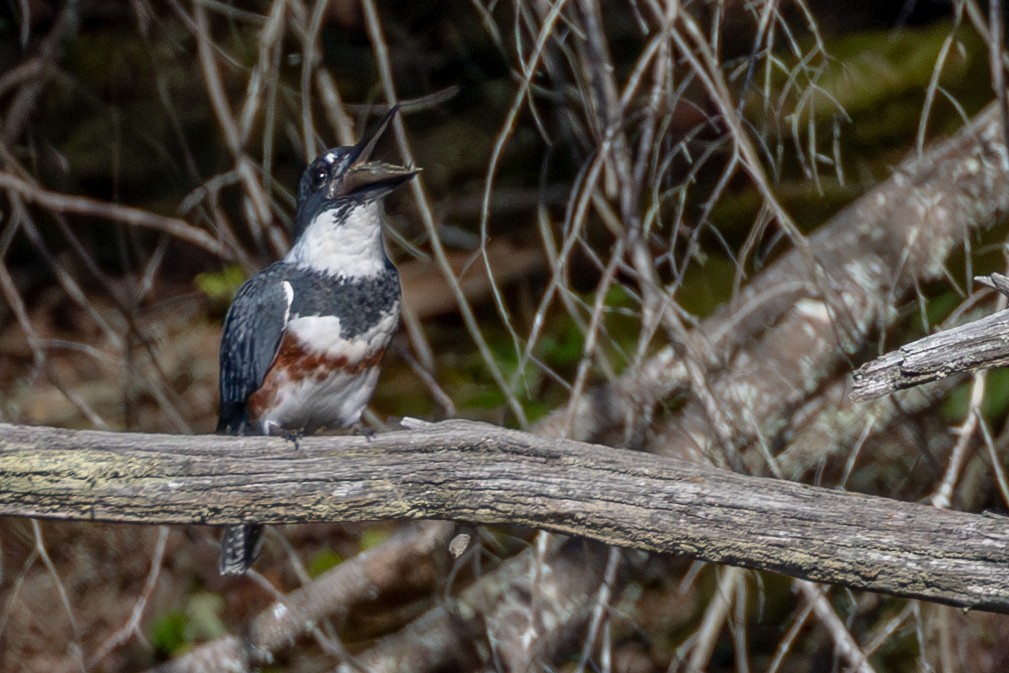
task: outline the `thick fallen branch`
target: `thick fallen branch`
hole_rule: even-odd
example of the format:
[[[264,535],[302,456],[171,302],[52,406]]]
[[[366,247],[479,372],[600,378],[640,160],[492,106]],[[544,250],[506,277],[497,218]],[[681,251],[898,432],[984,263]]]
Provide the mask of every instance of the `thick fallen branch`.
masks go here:
[[[228,524],[244,520],[278,523],[422,518],[531,525],[627,547],[672,553],[815,580],[980,609],[1009,612],[1009,521],[996,517],[938,510],[927,506],[743,475],[655,456],[565,440],[549,439],[479,423],[456,421],[373,437],[322,437],[303,440],[300,450],[277,438],[128,434],[0,425],[0,515],[123,522]]]
[[[919,283],[942,274],[942,261],[975,232],[995,225],[1009,208],[1009,184],[1000,110],[993,104],[953,137],[931,144],[926,152],[907,157],[887,180],[838,213],[808,238],[808,251],[794,249],[748,280],[731,302],[690,331],[674,335],[672,344],[540,422],[536,432],[606,443],[634,443],[636,434],[649,438],[644,446],[650,452],[702,462],[714,460],[763,473],[775,471],[787,476],[830,463],[830,455],[850,455],[853,446],[872,438],[893,422],[904,423],[907,400],[854,407],[844,404],[845,390],[828,382],[849,368],[849,355],[864,350],[867,340],[900,317],[894,306],[908,296]],[[774,448],[788,447],[772,461],[754,447]],[[665,404],[671,395],[689,394],[683,406]],[[657,423],[649,425],[653,407],[661,410]],[[919,393],[914,406],[921,408],[926,402]],[[922,394],[935,397],[937,385]],[[671,406],[677,411],[660,415]]]
[[[729,353],[725,369],[703,378],[713,405],[694,399],[656,428],[651,450],[675,457],[719,457],[760,445],[776,445],[793,431],[793,415],[841,368],[848,370],[848,355],[863,349],[871,335],[891,324],[900,314],[892,308],[924,280],[939,278],[948,255],[976,232],[994,226],[1009,209],[1009,162],[1002,138],[1002,118],[997,105],[990,106],[952,138],[932,144],[926,154],[912,156],[895,169],[893,176],[835,215],[807,241],[819,266],[811,265],[801,249],[792,250],[742,288],[724,314],[741,316],[738,328],[723,322],[720,313],[702,323],[699,330],[718,353]],[[746,345],[737,352],[726,345],[730,331]],[[835,291],[827,297],[820,291],[824,281]]]

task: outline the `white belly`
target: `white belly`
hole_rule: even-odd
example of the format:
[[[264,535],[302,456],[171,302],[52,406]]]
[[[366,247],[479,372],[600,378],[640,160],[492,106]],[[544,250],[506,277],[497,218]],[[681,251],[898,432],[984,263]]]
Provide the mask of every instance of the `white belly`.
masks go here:
[[[398,303],[392,311],[365,333],[357,334],[346,340],[341,334],[340,320],[336,316],[294,318],[286,325],[287,338],[293,338],[309,353],[318,355],[319,367],[293,381],[287,371],[271,372],[272,384],[278,387],[277,397],[259,419],[264,434],[275,434],[277,429],[300,431],[310,434],[322,428],[346,428],[358,422],[377,385],[381,359],[398,324]]]
[[[278,429],[304,430],[305,434],[310,434],[322,428],[346,428],[358,422],[376,387],[380,368],[373,367],[357,374],[337,373],[322,380],[312,377],[284,387],[274,406],[260,420],[264,434],[275,434]]]

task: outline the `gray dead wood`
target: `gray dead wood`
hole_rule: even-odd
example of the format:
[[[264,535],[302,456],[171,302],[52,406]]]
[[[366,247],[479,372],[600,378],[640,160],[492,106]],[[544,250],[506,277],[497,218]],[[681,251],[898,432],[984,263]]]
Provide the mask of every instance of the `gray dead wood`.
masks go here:
[[[947,256],[978,231],[991,227],[1009,210],[1009,160],[1002,139],[1002,121],[997,105],[992,105],[952,137],[932,144],[924,154],[912,156],[895,169],[892,177],[865,194],[808,237],[808,245],[819,265],[812,265],[799,249],[791,250],[745,286],[725,311],[703,322],[698,330],[722,353],[728,353],[725,369],[703,377],[714,405],[692,400],[655,430],[654,451],[676,457],[723,458],[734,453],[746,453],[760,441],[773,446],[794,431],[795,415],[837,373],[850,370],[849,356],[864,348],[870,338],[899,317],[893,306],[907,297],[920,282],[941,277]],[[733,314],[740,316],[737,329],[748,342],[736,351],[724,347],[720,334],[731,331]],[[835,292],[827,297],[819,290],[825,281]],[[759,316],[761,331],[755,331],[751,316]],[[755,464],[744,456],[740,460],[750,468]]]
[[[707,354],[697,360],[708,378],[723,368],[738,372],[737,351],[750,355],[754,342],[770,345],[753,360],[774,367],[776,354],[787,353],[805,359],[805,353],[814,347],[822,373],[840,367],[839,340],[851,351],[862,348],[869,330],[885,327],[893,318],[892,302],[919,278],[935,276],[948,250],[971,231],[989,226],[1007,206],[1005,151],[997,131],[997,113],[991,107],[955,137],[932,147],[924,157],[913,157],[896,169],[892,178],[844,210],[810,238],[810,247],[832,276],[844,270],[847,293],[872,307],[857,309],[856,314],[874,316],[866,322],[845,314],[841,326],[860,325],[842,340],[834,330],[797,342],[787,334],[807,335],[810,329],[807,297],[817,298],[815,283],[807,282],[809,267],[797,254],[788,254],[744,286],[741,296],[728,308],[702,323],[696,339],[710,348],[687,349]],[[649,407],[684,388],[688,379],[681,359],[685,348],[671,345],[615,381],[578,400],[571,432],[581,438],[601,439],[630,418],[647,419]],[[794,367],[794,360],[770,378],[744,367],[747,376],[728,380],[771,383],[756,396],[746,395],[743,400],[759,399],[761,408],[748,414],[764,422],[762,428],[746,427],[736,436],[749,443],[754,431],[777,434],[795,405],[809,404],[810,386],[818,381],[816,367]],[[654,448],[683,456],[679,448],[701,437],[703,426],[697,434],[676,429],[662,437],[668,445]],[[411,631],[419,642],[432,642],[456,626],[430,623],[424,629]],[[540,425],[538,432],[563,434],[567,427],[562,410]],[[801,452],[814,462],[821,448],[791,443],[790,453]],[[871,284],[858,272],[867,266],[891,270],[892,276],[873,274]],[[781,375],[781,371],[806,376],[799,386]],[[587,595],[594,589],[587,584],[574,595]],[[720,400],[736,400],[719,389]]]
[[[613,545],[676,554],[831,583],[986,610],[1009,611],[1009,520],[750,476],[646,454],[538,436],[479,423],[455,421],[373,437],[328,437],[304,439],[300,451],[278,438],[131,434],[0,425],[0,515],[155,524],[230,524],[246,520],[273,523],[380,520],[403,518],[446,519],[485,524],[522,524],[585,537]]]
[[[951,375],[1009,364],[1009,310],[1004,310],[965,324],[938,332],[903,346],[863,365],[852,374],[853,388],[850,394],[851,400],[860,401],[876,398],[900,390],[945,378]],[[1009,288],[1009,279],[999,274],[974,279],[1007,295]]]
[[[967,237],[996,223],[1009,206],[1009,177],[997,106],[990,106],[954,136],[931,144],[925,153],[910,156],[895,169],[891,177],[839,212],[807,239],[807,248],[791,250],[745,283],[730,303],[690,331],[674,333],[671,345],[539,423],[537,433],[615,443],[639,443],[650,452],[699,461],[737,462],[749,470],[790,475],[826,460],[833,448],[846,454],[867,433],[906,416],[891,405],[884,414],[873,408],[845,405],[845,389],[828,383],[850,371],[848,356],[865,348],[866,341],[896,319],[895,303],[903,300],[920,281],[941,275],[945,257]],[[652,412],[672,396],[687,393],[686,404],[652,424]],[[758,446],[775,447],[784,443],[788,448],[775,458],[779,467],[769,466]]]

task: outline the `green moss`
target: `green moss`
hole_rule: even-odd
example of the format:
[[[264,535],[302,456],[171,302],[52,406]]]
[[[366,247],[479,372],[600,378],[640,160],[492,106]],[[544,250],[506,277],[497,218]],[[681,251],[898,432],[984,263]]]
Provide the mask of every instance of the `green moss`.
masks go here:
[[[315,578],[320,576],[343,562],[344,558],[333,550],[327,549],[318,552],[312,555],[307,565],[307,571],[310,577]]]
[[[194,280],[197,287],[204,295],[215,301],[230,302],[246,279],[245,274],[241,267],[237,265],[229,265],[218,271],[203,272],[197,275]]]
[[[188,623],[188,619],[185,613],[181,611],[172,611],[164,613],[154,621],[150,629],[150,642],[155,651],[162,656],[171,656],[179,653],[189,646],[185,636]]]
[[[786,61],[772,71],[770,79],[771,99],[778,100],[787,92],[795,93],[796,75],[800,84],[807,78],[815,85],[810,89],[800,88],[803,95],[792,100],[785,94],[784,115],[795,115],[798,128],[804,130],[810,119],[818,123],[832,121],[839,112],[853,118],[878,110],[897,98],[910,95],[918,102],[912,113],[917,117],[941,50],[951,34],[949,24],[937,24],[929,27],[896,31],[863,31],[828,40],[825,45],[829,58],[820,57],[818,68],[816,58],[801,71],[793,61]],[[985,46],[972,30],[962,29],[953,34],[954,44],[948,52],[938,82],[941,87],[959,87],[974,65],[985,62]],[[762,116],[763,96],[755,92],[748,99],[747,110],[756,117]],[[872,127],[880,120],[874,116]]]
[[[385,542],[389,537],[391,531],[387,528],[369,527],[362,534],[359,540],[360,551],[364,551],[375,548]]]

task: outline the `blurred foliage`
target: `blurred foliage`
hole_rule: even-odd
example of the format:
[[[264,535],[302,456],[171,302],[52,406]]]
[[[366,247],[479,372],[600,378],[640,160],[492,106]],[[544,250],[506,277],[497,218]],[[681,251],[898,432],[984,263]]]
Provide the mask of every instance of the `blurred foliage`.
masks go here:
[[[216,302],[228,304],[233,298],[247,278],[242,268],[236,265],[229,265],[218,271],[210,271],[197,274],[194,281],[198,289],[208,298]]]
[[[344,560],[342,556],[334,551],[326,549],[312,554],[306,566],[306,570],[309,577],[314,578],[318,577],[338,565]]]
[[[158,652],[173,656],[183,653],[196,643],[210,641],[228,634],[221,616],[225,603],[224,598],[217,594],[206,592],[197,592],[187,596],[183,610],[166,612],[158,617],[149,628],[152,645]]]
[[[185,608],[186,622],[185,636],[187,641],[194,642],[201,642],[210,641],[222,637],[228,633],[221,616],[223,610],[225,606],[225,598],[215,593],[201,592],[188,596]]]
[[[986,372],[987,384],[981,406],[981,413],[988,422],[998,426],[1002,424],[1009,413],[1009,369],[1000,368]],[[968,382],[955,388],[944,401],[941,409],[943,418],[952,424],[962,422],[966,417],[970,408],[971,387]]]
[[[185,636],[188,623],[188,619],[184,611],[165,612],[158,616],[150,628],[150,638],[153,649],[161,656],[174,656],[184,652],[189,643]]]
[[[363,531],[359,540],[359,549],[363,552],[375,548],[387,540],[391,534],[391,530],[386,526],[380,527],[370,527]]]

